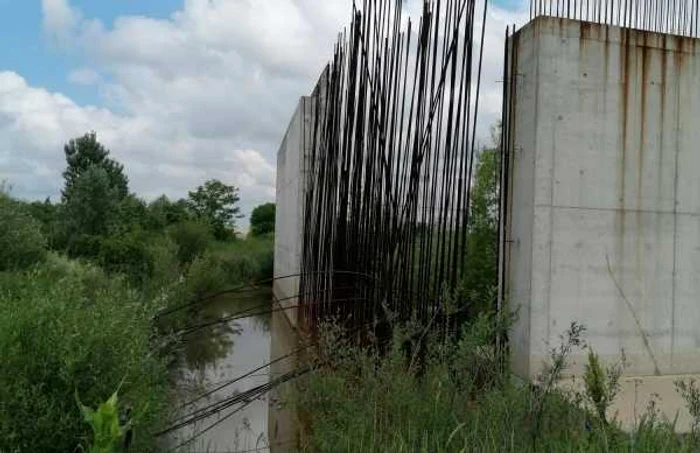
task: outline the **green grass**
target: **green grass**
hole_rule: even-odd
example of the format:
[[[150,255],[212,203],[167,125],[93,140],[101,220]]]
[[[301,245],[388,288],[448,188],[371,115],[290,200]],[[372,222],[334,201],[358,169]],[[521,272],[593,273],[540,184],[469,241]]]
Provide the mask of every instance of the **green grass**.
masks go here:
[[[426,356],[420,373],[414,355],[405,353],[406,340],[412,338],[415,346],[417,330],[402,328],[395,335],[388,355],[380,354],[372,347],[359,348],[344,340],[332,329],[320,351],[321,358],[332,358],[332,365],[321,368],[298,382],[295,403],[305,419],[301,451],[310,452],[666,452],[683,452],[698,451],[700,444],[695,436],[678,436],[670,422],[663,420],[651,409],[633,433],[624,433],[616,423],[599,419],[593,403],[600,402],[600,387],[590,394],[563,393],[554,386],[534,388],[513,378],[506,372],[499,372],[503,359],[492,346],[491,339],[496,331],[488,317],[483,317],[458,336],[446,338],[435,333],[428,335]]]

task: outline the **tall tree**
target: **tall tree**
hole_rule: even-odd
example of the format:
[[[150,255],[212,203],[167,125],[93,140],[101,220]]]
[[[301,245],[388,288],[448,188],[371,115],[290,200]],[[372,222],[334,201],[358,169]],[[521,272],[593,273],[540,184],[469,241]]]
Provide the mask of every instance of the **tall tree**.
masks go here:
[[[62,221],[68,237],[106,235],[118,219],[118,207],[120,203],[119,194],[116,187],[112,186],[109,174],[105,169],[98,166],[89,168],[79,176],[66,192],[66,200],[62,208]]]
[[[205,182],[203,186],[199,186],[194,192],[189,192],[188,202],[191,210],[197,217],[211,224],[216,238],[221,240],[229,238],[235,233],[235,220],[241,218],[240,209],[238,205],[240,200],[238,188],[227,185],[216,179]]]
[[[78,178],[92,167],[97,167],[104,170],[110,187],[114,189],[115,193],[120,200],[128,196],[128,179],[121,164],[109,157],[110,153],[103,145],[99,143],[95,132],[90,132],[81,137],[70,140],[64,147],[67,167],[63,174],[65,181],[65,186],[62,192],[62,198],[65,203]]]
[[[267,234],[274,233],[275,229],[275,223],[276,207],[274,203],[268,203],[256,207],[252,212],[250,220],[250,234],[253,236],[261,236]]]
[[[153,201],[148,205],[147,222],[148,228],[152,230],[162,230],[173,224],[183,222],[191,219],[191,215],[187,201],[183,199],[171,201],[167,196],[163,195]]]

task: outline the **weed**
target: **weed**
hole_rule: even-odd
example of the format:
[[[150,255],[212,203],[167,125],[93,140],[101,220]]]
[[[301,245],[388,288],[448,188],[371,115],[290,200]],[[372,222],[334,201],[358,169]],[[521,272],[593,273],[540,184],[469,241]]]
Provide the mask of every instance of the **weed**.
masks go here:
[[[608,411],[615,399],[620,389],[620,380],[625,364],[624,353],[621,361],[613,365],[605,367],[601,364],[599,356],[589,346],[588,361],[585,367],[583,378],[585,389],[585,395],[588,402],[595,411],[600,421],[604,424],[608,424],[607,415]]]
[[[693,420],[692,425],[692,430],[694,435],[700,435],[700,388],[694,379],[690,379],[688,382],[681,380],[675,381],[676,389],[681,395],[685,401],[688,410]]]
[[[120,419],[118,400],[118,390],[105,402],[100,404],[96,410],[83,405],[80,401],[77,391],[75,397],[85,422],[89,424],[92,430],[92,437],[88,453],[115,453],[123,448],[127,451],[130,437],[130,420],[123,423]]]

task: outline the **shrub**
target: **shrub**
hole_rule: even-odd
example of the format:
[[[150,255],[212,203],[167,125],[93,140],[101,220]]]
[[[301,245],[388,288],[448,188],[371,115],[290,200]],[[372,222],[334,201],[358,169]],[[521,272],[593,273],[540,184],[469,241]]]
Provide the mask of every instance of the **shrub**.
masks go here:
[[[125,275],[131,282],[140,287],[144,283],[149,280],[153,271],[153,264],[147,246],[147,239],[142,233],[131,231],[120,235],[103,237],[99,242],[98,262],[104,270],[110,273],[119,273]]]
[[[96,267],[73,263],[53,255],[47,264],[30,272],[0,274],[0,399],[0,451],[53,452],[62,453],[74,451],[89,438],[90,428],[83,420],[74,398],[76,391],[85,405],[95,407],[108,398],[121,383],[121,398],[125,407],[133,407],[134,452],[152,451],[150,433],[164,421],[167,398],[167,369],[164,361],[152,352],[150,339],[153,304],[145,301],[127,287],[120,278],[108,278]]]
[[[186,290],[187,294],[194,298],[203,296],[223,289],[227,283],[227,277],[221,259],[217,256],[207,252],[197,257],[188,269],[186,280]]]
[[[272,240],[248,239],[244,241],[229,242],[225,243],[219,242],[213,244],[210,250],[197,257],[188,269],[186,276],[186,293],[191,297],[199,297],[243,284],[272,278],[273,257]]]
[[[187,265],[193,262],[195,258],[203,253],[210,246],[213,241],[213,234],[211,228],[208,224],[197,221],[186,221],[173,225],[169,230],[169,235],[176,245],[178,249],[177,253],[179,261],[182,265]]]
[[[146,247],[151,265],[151,270],[150,279],[148,283],[148,289],[156,289],[171,286],[179,281],[181,275],[177,253],[178,249],[177,245],[167,236],[158,236],[150,240]]]
[[[43,260],[47,250],[47,241],[42,231],[42,224],[30,216],[18,203],[0,191],[0,271],[26,268]]]

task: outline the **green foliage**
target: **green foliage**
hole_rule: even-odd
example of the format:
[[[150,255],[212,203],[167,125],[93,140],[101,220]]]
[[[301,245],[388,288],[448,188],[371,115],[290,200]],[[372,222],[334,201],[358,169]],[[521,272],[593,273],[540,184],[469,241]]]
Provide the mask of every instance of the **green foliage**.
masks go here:
[[[175,202],[172,202],[164,195],[151,202],[148,206],[147,216],[145,222],[146,227],[150,230],[161,231],[174,224],[192,220],[187,201],[182,199]]]
[[[586,398],[595,411],[600,421],[607,425],[607,413],[618,393],[620,389],[620,379],[624,366],[624,361],[620,363],[607,367],[602,365],[598,356],[590,347],[588,357],[583,377]]]
[[[145,244],[150,265],[150,272],[149,279],[142,289],[151,295],[167,289],[177,284],[181,275],[177,253],[178,251],[177,245],[166,235],[159,235],[150,238]]]
[[[463,282],[467,292],[467,304],[470,308],[467,318],[472,318],[479,312],[488,309],[487,303],[491,300],[490,296],[493,288],[497,285],[498,241],[497,235],[498,227],[497,223],[498,215],[498,178],[499,154],[497,149],[485,149],[480,153],[475,172],[470,214],[470,228],[467,238],[466,251],[469,263],[463,276]]]
[[[193,298],[197,298],[222,290],[227,284],[228,278],[222,260],[208,252],[196,257],[189,268],[186,277],[186,294]]]
[[[272,278],[273,242],[269,240],[250,238],[244,241],[238,241],[231,243],[220,243],[214,248],[197,257],[189,268],[186,277],[186,293],[192,297],[199,297],[240,284],[266,280]]]
[[[140,285],[149,280],[153,271],[153,264],[148,248],[148,242],[150,238],[140,231],[131,231],[120,235],[116,235],[99,238],[98,251],[96,260],[104,270],[110,273],[119,273],[125,275],[133,284]]]
[[[218,180],[208,180],[203,186],[199,186],[195,191],[189,192],[189,205],[192,212],[200,219],[211,224],[215,237],[219,240],[231,239],[235,231],[235,220],[241,217],[238,203],[240,200],[237,187],[227,185]]]
[[[174,225],[169,228],[169,235],[178,248],[177,255],[180,262],[183,266],[192,263],[196,257],[204,253],[214,240],[213,234],[209,224],[199,221],[185,221]]]
[[[694,379],[691,379],[687,382],[679,379],[675,384],[676,386],[676,390],[680,393],[684,400],[687,408],[693,420],[692,428],[694,436],[700,436],[700,387]]]
[[[145,202],[134,195],[129,195],[116,204],[116,209],[114,222],[111,226],[110,230],[110,234],[117,234],[127,232],[136,229],[144,228],[148,217],[148,209]]]
[[[88,453],[117,453],[120,449],[125,435],[129,426],[121,424],[119,415],[118,396],[118,392],[116,392],[105,402],[100,404],[96,411],[80,403],[79,397],[76,392],[76,400],[85,420],[91,427],[93,435],[91,445],[88,450]]]
[[[90,169],[97,168],[104,170],[109,187],[120,201],[128,195],[128,179],[124,173],[122,165],[109,157],[110,152],[99,143],[95,132],[90,132],[81,137],[69,141],[64,147],[67,167],[63,174],[65,184],[62,195],[65,202],[73,195],[71,193],[79,178]]]
[[[43,260],[46,254],[47,246],[47,241],[42,231],[41,223],[29,215],[21,204],[0,191],[0,271],[25,268]]]
[[[120,395],[126,405],[133,407],[134,452],[152,451],[151,434],[166,421],[167,399],[167,370],[165,362],[153,349],[151,320],[158,307],[154,301],[143,298],[117,278],[108,278],[98,268],[51,255],[46,264],[26,273],[0,273],[0,399],[0,451],[56,453],[73,452],[82,441],[90,437],[90,431],[75,403],[75,391],[87,406],[95,407],[106,399],[123,382]]]
[[[49,242],[49,246],[54,246],[57,224],[57,217],[59,205],[52,203],[49,198],[46,198],[44,202],[38,201],[24,204],[29,215],[40,222],[42,232]]]
[[[253,236],[262,236],[268,234],[273,234],[275,231],[275,219],[276,207],[274,203],[268,203],[256,207],[251,213],[250,222],[250,234]]]
[[[67,249],[74,255],[78,253],[89,256],[97,255],[97,250],[85,250],[84,237],[89,236],[107,235],[117,220],[117,211],[120,201],[117,191],[111,184],[106,170],[97,166],[93,166],[81,173],[65,191],[65,201],[60,211],[62,234]]]

